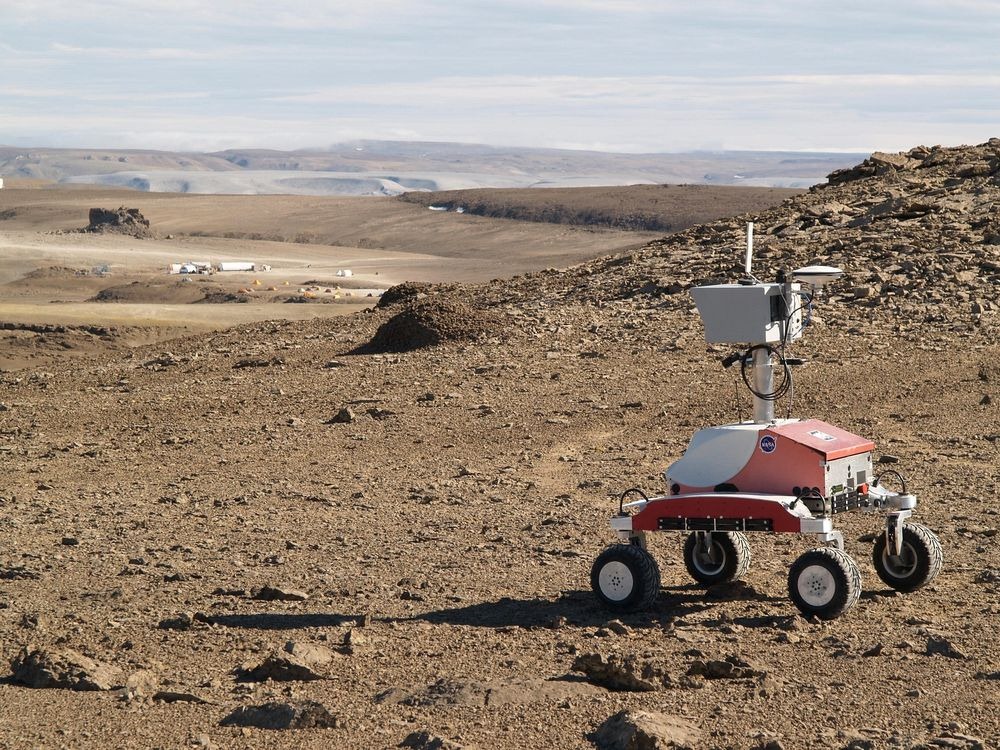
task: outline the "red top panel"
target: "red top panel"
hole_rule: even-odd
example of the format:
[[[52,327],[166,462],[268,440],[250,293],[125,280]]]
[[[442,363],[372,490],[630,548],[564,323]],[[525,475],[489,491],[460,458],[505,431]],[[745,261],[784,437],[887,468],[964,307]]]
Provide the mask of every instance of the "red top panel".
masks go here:
[[[819,420],[811,419],[777,426],[765,430],[803,445],[822,454],[827,461],[873,451],[876,445],[870,440],[857,436],[842,429]]]

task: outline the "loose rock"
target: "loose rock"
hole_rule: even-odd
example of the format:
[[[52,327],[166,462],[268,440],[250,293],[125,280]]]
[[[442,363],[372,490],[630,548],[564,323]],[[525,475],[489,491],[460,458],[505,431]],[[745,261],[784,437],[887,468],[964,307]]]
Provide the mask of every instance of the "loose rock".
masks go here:
[[[598,652],[579,655],[573,662],[572,670],[584,673],[590,682],[612,690],[649,692],[659,690],[673,683],[671,676],[661,666],[650,660],[642,660],[634,656],[622,656],[615,654],[606,657]]]
[[[258,589],[252,598],[265,601],[304,601],[309,598],[309,594],[298,590],[267,586]]]
[[[680,717],[666,714],[642,711],[623,711],[607,719],[590,738],[601,750],[693,750],[699,746],[700,730],[691,722]]]
[[[337,728],[340,724],[339,720],[322,704],[314,701],[287,702],[271,702],[255,706],[241,706],[228,715],[220,722],[220,726],[231,726],[254,727],[273,730],[292,730],[314,728]]]
[[[117,667],[97,661],[72,650],[50,651],[26,645],[11,663],[13,681],[34,688],[62,688],[80,691],[95,691],[110,690],[123,685],[125,676]]]

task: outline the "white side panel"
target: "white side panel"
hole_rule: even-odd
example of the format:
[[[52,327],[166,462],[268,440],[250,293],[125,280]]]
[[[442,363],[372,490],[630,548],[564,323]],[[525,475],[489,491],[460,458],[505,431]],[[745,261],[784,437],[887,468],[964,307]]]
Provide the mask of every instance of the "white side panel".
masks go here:
[[[712,487],[725,482],[737,474],[751,458],[756,447],[759,432],[769,426],[750,423],[703,428],[694,434],[683,457],[669,467],[666,473],[670,482],[676,482],[693,487]]]

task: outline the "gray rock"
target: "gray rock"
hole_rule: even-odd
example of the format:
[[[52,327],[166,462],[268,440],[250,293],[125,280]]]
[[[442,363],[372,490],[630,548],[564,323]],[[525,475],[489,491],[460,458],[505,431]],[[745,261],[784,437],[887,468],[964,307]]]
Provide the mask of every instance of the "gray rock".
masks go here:
[[[194,626],[194,614],[189,612],[183,612],[171,617],[161,619],[158,624],[158,628],[172,630],[188,630]]]
[[[641,660],[633,656],[622,656],[614,654],[607,657],[599,653],[588,653],[576,657],[571,670],[584,673],[588,681],[611,690],[649,692],[659,690],[674,683],[671,677],[661,666],[650,660]]]
[[[699,746],[700,732],[696,725],[680,717],[666,714],[642,711],[622,711],[606,720],[590,738],[601,750],[692,750]]]
[[[327,424],[349,423],[353,423],[356,418],[354,411],[349,407],[344,407],[339,410],[337,414],[327,420]]]
[[[331,662],[333,658],[333,652],[329,649],[320,645],[306,642],[288,641],[284,647],[284,652],[305,663],[314,666],[323,666]]]
[[[255,706],[242,706],[233,711],[220,722],[220,726],[230,726],[253,727],[274,730],[290,730],[312,728],[338,728],[341,722],[322,704],[314,701],[284,702],[271,702]]]
[[[240,672],[240,680],[245,681],[264,681],[270,679],[276,681],[307,681],[328,679],[319,669],[329,663],[333,657],[332,652],[324,647],[312,644],[289,641],[283,651],[272,654],[257,666],[244,669]]]
[[[691,676],[701,676],[707,679],[736,679],[759,678],[765,677],[767,672],[736,656],[729,656],[722,660],[697,660],[692,663],[687,673]]]
[[[941,735],[928,742],[912,746],[911,750],[987,750],[984,741],[975,737],[955,732],[946,732]]]
[[[153,694],[152,699],[155,702],[161,702],[172,703],[181,702],[207,705],[211,702],[191,693],[171,691],[159,691]]]
[[[11,663],[13,681],[34,688],[62,688],[80,691],[90,691],[109,690],[123,686],[125,681],[122,671],[112,665],[102,663],[71,650],[49,651],[29,645],[23,648]]]
[[[969,658],[966,654],[957,648],[949,639],[942,635],[929,635],[926,646],[926,652],[927,656],[938,655],[953,659],[964,660]]]
[[[148,697],[156,693],[160,684],[159,676],[151,670],[143,669],[129,675],[126,681],[123,698],[130,699]]]
[[[357,629],[352,628],[346,634],[341,649],[344,654],[354,654],[361,650],[363,650],[368,643],[368,638]]]

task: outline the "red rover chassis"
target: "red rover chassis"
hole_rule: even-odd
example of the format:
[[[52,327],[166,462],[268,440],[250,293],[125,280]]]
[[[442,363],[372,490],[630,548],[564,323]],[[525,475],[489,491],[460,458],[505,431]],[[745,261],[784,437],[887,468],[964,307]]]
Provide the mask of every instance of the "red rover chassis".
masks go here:
[[[832,515],[846,511],[886,512],[885,532],[877,537],[872,552],[873,565],[882,582],[905,593],[926,585],[939,573],[942,563],[941,547],[935,535],[924,526],[906,522],[916,505],[916,498],[906,492],[905,482],[896,471],[886,471],[904,484],[901,493],[882,488],[880,476],[871,478],[871,442],[817,420],[778,420],[767,425],[744,423],[708,428],[695,434],[684,457],[665,472],[672,494],[648,498],[637,488],[623,493],[618,511],[609,524],[625,544],[612,545],[597,558],[591,572],[591,586],[605,607],[619,612],[651,607],[660,589],[659,568],[647,548],[647,534],[668,531],[688,532],[683,555],[688,573],[698,582],[707,586],[739,579],[749,571],[750,551],[746,533],[790,533],[815,535],[826,545],[806,552],[791,567],[788,580],[789,596],[803,614],[831,620],[852,608],[861,595],[861,576],[856,562],[844,552],[842,534],[834,529]],[[747,461],[705,461],[718,450],[721,443],[727,457],[743,456]],[[713,489],[696,488],[707,476],[719,480]],[[639,500],[624,502],[629,495],[639,495]],[[751,445],[749,458],[744,455],[747,444]]]

